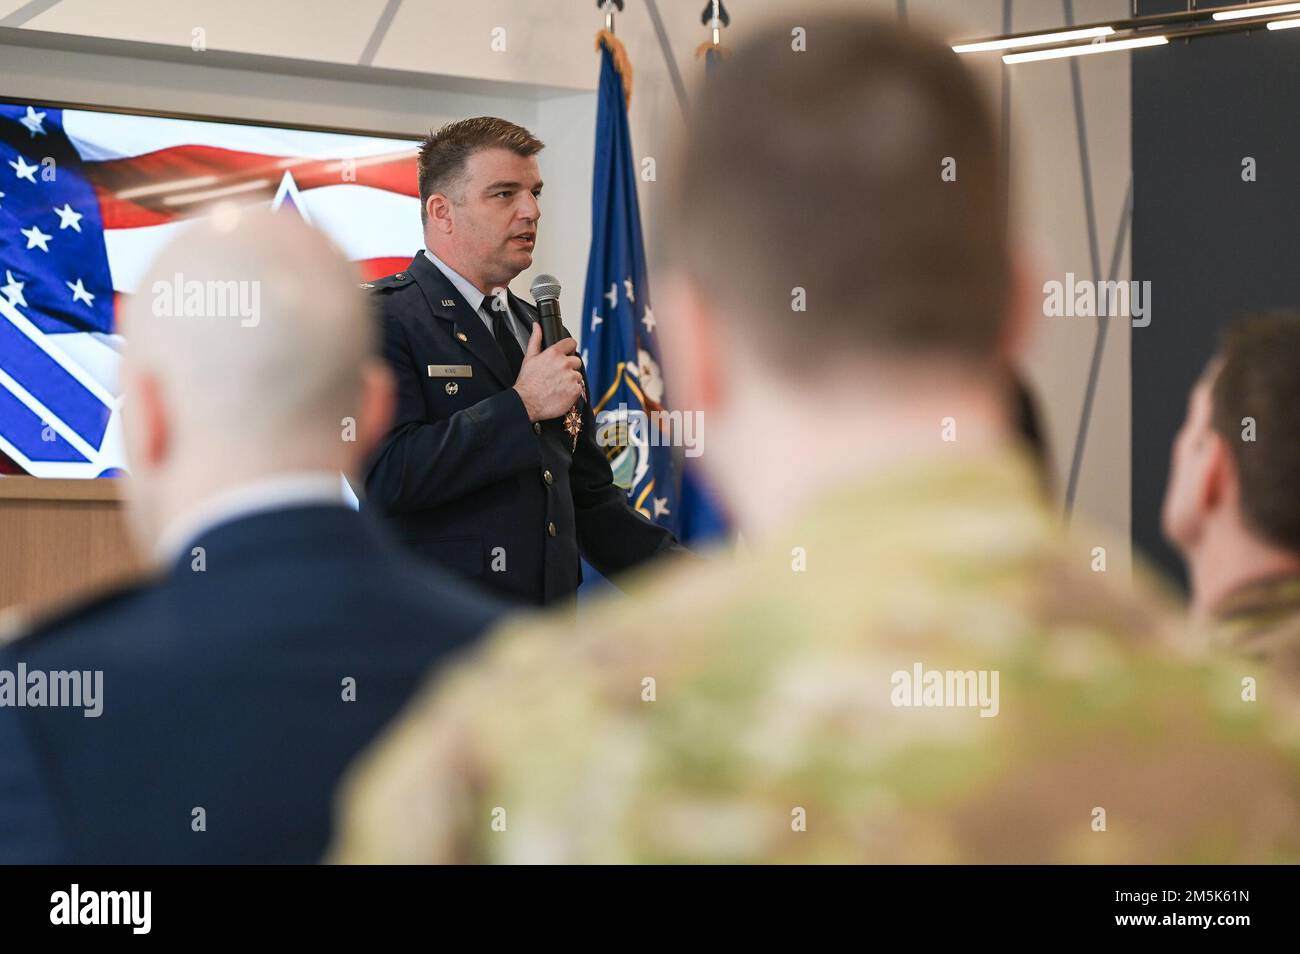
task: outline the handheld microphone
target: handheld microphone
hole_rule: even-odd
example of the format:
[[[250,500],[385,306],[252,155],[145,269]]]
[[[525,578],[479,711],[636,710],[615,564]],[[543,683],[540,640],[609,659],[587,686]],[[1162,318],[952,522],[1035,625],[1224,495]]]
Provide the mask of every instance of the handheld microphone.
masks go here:
[[[559,300],[561,285],[552,274],[539,274],[531,284],[530,292],[534,299],[539,312],[543,335],[543,347],[548,348],[563,338],[568,336],[563,329]]]
[[[543,346],[548,348],[563,338],[570,337],[564,332],[560,313],[559,296],[561,289],[560,283],[552,274],[539,274],[532,283],[530,290],[538,309],[543,333]],[[578,397],[565,416],[563,425],[565,432],[572,437],[571,451],[576,452],[579,435],[582,429],[582,416],[579,408],[582,398]]]

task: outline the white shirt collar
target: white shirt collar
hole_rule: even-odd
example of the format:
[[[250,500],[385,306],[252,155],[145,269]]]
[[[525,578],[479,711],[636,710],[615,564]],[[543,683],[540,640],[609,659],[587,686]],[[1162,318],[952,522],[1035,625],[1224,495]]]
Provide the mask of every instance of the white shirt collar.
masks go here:
[[[476,313],[481,311],[486,294],[475,287],[472,282],[465,278],[441,260],[429,250],[425,248],[424,253],[452,284]]]
[[[318,504],[346,506],[342,474],[320,470],[282,473],[232,486],[207,497],[169,522],[160,534],[155,547],[155,558],[164,566],[175,562],[188,544],[210,529],[235,519],[263,512]]]

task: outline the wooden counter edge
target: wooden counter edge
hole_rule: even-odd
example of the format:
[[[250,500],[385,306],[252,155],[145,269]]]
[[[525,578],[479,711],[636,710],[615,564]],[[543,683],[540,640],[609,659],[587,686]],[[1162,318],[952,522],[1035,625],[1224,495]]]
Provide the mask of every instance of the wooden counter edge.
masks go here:
[[[54,479],[25,476],[0,477],[0,500],[95,501],[117,502],[122,499],[124,489],[120,478],[72,479]]]

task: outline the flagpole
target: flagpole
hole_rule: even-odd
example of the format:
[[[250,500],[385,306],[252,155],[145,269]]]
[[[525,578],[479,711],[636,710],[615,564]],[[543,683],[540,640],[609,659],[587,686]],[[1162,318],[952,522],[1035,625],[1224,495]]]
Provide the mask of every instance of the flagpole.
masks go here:
[[[596,48],[598,52],[603,44],[608,48],[613,59],[615,68],[621,77],[624,91],[625,104],[630,107],[630,100],[632,89],[632,68],[624,46],[615,36],[615,9],[620,12],[624,11],[625,0],[596,0],[596,6],[605,13],[605,27],[596,35]]]
[[[728,52],[721,44],[721,32],[723,27],[730,26],[730,17],[722,0],[709,0],[701,15],[701,21],[710,31],[710,38],[700,44],[696,51],[696,58],[705,57],[706,72],[711,72]]]
[[[625,0],[596,0],[596,6],[604,12],[605,16],[605,23],[604,30],[612,36],[615,32],[615,8],[620,13],[624,11],[625,5]]]

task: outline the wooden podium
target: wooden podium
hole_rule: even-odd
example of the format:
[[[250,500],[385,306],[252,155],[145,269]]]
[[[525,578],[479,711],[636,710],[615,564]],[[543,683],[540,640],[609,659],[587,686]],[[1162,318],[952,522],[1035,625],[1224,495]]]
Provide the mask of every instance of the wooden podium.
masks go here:
[[[14,608],[23,613],[47,609],[65,601],[129,579],[139,573],[140,565],[130,545],[121,500],[122,487],[116,478],[77,480],[40,479],[27,476],[0,476],[0,613]]]

